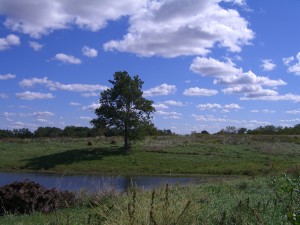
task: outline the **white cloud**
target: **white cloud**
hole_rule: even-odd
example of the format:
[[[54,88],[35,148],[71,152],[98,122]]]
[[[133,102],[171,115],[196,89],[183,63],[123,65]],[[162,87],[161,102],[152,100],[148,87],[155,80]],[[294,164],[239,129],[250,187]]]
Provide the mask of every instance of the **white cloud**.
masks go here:
[[[27,128],[27,127],[36,129],[37,127],[37,125],[28,123],[20,122],[22,121],[16,121],[18,122],[13,122],[11,126],[10,127],[14,129],[16,129]]]
[[[241,97],[240,100],[255,100],[272,101],[290,101],[298,103],[300,102],[300,95],[296,95],[292,94],[288,93],[290,94],[281,95],[277,94],[278,95],[273,95],[253,96],[249,96]]]
[[[242,109],[242,107],[237,104],[233,103],[231,104],[224,105],[224,108],[227,109]]]
[[[0,51],[3,50],[5,50],[11,47],[11,46],[15,46],[20,45],[21,41],[20,43],[20,38],[18,36],[11,34],[9,35],[8,35],[4,38],[0,38]]]
[[[47,119],[41,118],[37,118],[36,120],[35,118],[35,122],[39,123],[43,123],[51,125],[55,124]]]
[[[54,59],[62,62],[68,64],[81,64],[81,60],[71,55],[68,55],[63,53],[59,53],[55,55]]]
[[[56,115],[54,113],[47,111],[38,111],[40,112],[36,112],[32,113],[32,116],[38,118],[50,117]]]
[[[43,47],[43,45],[37,42],[33,41],[29,41],[29,43],[30,47],[34,49],[36,51],[38,51],[42,49]]]
[[[32,87],[38,84],[43,85],[44,85],[48,88],[53,91],[64,91],[83,92],[87,92],[102,91],[107,89],[109,87],[101,85],[81,84],[62,84],[62,83],[49,80],[48,79],[47,77],[43,77],[45,78],[41,78],[23,79],[20,83],[20,85],[23,87],[28,87],[26,88]]]
[[[262,67],[264,71],[270,71],[274,70],[276,66],[271,59],[263,59],[262,62],[261,68]]]
[[[285,64],[288,68],[287,72],[292,73],[296,75],[300,75],[300,51],[296,56],[296,58],[292,57],[294,56],[287,58],[283,58],[284,65]]]
[[[212,58],[196,57],[190,67],[192,71],[199,74],[203,76],[209,76],[218,78],[214,82],[214,84],[229,85],[240,85],[257,84],[267,86],[275,86],[286,85],[286,82],[280,79],[278,80],[272,80],[267,77],[258,76],[251,71],[245,72],[240,68],[236,68],[236,65],[231,61],[223,62]]]
[[[261,110],[261,112],[266,113],[272,113],[270,114],[277,112],[274,110],[265,109]]]
[[[158,96],[163,95],[167,95],[174,94],[176,91],[177,90],[175,85],[169,85],[165,83],[150,89],[144,91],[143,94],[145,97]]]
[[[124,1],[98,0],[91,0],[87,3],[83,0],[53,0],[49,1],[39,0],[28,0],[24,1],[16,0],[1,0],[0,9],[0,14],[6,17],[5,26],[13,30],[27,34],[38,39],[41,35],[45,35],[55,30],[60,29],[65,29],[75,25],[82,29],[88,29],[86,30],[96,31],[106,26],[108,20],[116,20],[124,16],[132,15],[134,13],[140,10],[147,0],[128,0]]]
[[[175,112],[159,111],[154,112],[159,115],[163,116],[163,118],[168,119],[180,119],[182,115],[183,114]]]
[[[291,111],[286,111],[287,114],[292,114],[297,115],[295,114],[300,114],[300,110],[289,110]]]
[[[235,64],[231,61],[230,60],[225,63],[212,58],[198,57],[196,57],[193,61],[190,67],[190,70],[203,76],[221,77],[228,76],[232,76],[243,73],[241,68],[237,69]]]
[[[212,58],[196,57],[190,67],[192,71],[199,74],[203,76],[209,76],[217,78],[212,83],[221,85],[230,86],[222,90],[225,94],[243,94],[245,97],[250,98],[261,96],[269,96],[278,95],[278,92],[270,89],[266,89],[261,86],[277,87],[278,86],[286,85],[287,83],[281,79],[273,80],[267,77],[259,76],[255,74],[251,71],[245,72],[240,68],[236,68],[236,66],[230,59],[226,62],[219,61]]]
[[[288,66],[293,60],[294,62],[294,58],[292,55],[291,57],[285,58],[282,59],[284,64],[284,65]]]
[[[217,90],[206,89],[197,87],[194,87],[186,89],[183,93],[183,95],[190,96],[211,96],[219,94]]]
[[[153,106],[156,110],[161,109],[166,109],[170,108],[166,105],[161,103],[159,104],[153,104]]]
[[[27,100],[44,99],[51,99],[55,97],[50,93],[47,93],[33,92],[26,91],[21,93],[16,93],[16,97],[23,100]]]
[[[0,80],[5,80],[12,79],[16,78],[16,75],[12,74],[7,74],[3,75],[0,75]]]
[[[81,104],[76,102],[70,102],[69,105],[74,106],[81,106]]]
[[[98,53],[99,52],[95,49],[87,47],[89,46],[84,46],[82,49],[82,53],[83,55],[88,57],[93,58],[97,57]]]
[[[233,122],[233,120],[231,120],[223,118],[217,118],[212,115],[206,115],[208,116],[202,115],[200,115],[192,114],[192,117],[194,117],[196,121],[211,122],[218,123],[229,122]]]
[[[214,84],[229,85],[257,85],[268,86],[272,86],[276,87],[277,86],[286,85],[287,83],[280,79],[278,80],[272,80],[267,77],[258,76],[251,71],[247,71],[249,72],[242,73],[238,75],[233,76],[223,77],[220,79],[218,79],[214,80]]]
[[[250,85],[248,86],[239,86],[222,89],[222,92],[225,94],[242,94],[247,98],[255,98],[265,96],[274,96],[278,95],[278,92],[275,91],[270,89],[263,89],[261,86],[257,85]]]
[[[223,112],[229,112],[229,110],[236,109],[234,110],[241,109],[243,108],[237,104],[233,103],[231,104],[227,104],[223,106],[219,104],[215,103],[212,104],[210,103],[206,104],[200,104],[196,106],[199,110],[211,110],[220,109],[224,109]]]
[[[0,116],[5,117],[11,117],[15,116],[15,113],[7,112],[3,112],[5,113],[0,114]]]
[[[241,46],[249,44],[249,42],[254,36],[253,31],[248,28],[248,22],[243,18],[239,14],[235,9],[224,9],[219,4],[222,0],[191,0],[187,1],[177,0],[172,1],[149,1],[146,7],[139,10],[133,15],[129,19],[130,26],[126,35],[124,35],[123,40],[116,40],[110,41],[104,44],[104,49],[108,51],[117,50],[123,52],[130,52],[147,57],[157,55],[165,57],[173,57],[185,55],[204,55],[210,52],[210,49],[216,46],[228,48],[232,53],[241,51]]]
[[[164,104],[171,106],[177,106],[182,107],[180,106],[184,106],[187,104],[182,103],[184,102],[172,100],[167,100],[169,101],[165,101]]]
[[[99,103],[93,103],[87,106],[83,106],[82,108],[83,110],[94,111],[101,106]]]
[[[222,107],[221,105],[216,103],[212,104],[208,103],[209,104],[200,104],[195,107],[198,108],[200,110],[206,110],[217,109],[221,109]]]

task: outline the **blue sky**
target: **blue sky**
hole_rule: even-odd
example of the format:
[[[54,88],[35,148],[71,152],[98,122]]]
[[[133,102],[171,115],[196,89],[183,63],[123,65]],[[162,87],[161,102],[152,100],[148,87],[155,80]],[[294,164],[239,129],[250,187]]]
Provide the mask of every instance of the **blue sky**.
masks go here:
[[[126,71],[132,75],[139,75],[144,82],[143,90],[145,97],[154,101],[156,112],[153,116],[153,121],[158,128],[171,130],[182,134],[205,130],[214,133],[227,126],[245,127],[251,129],[270,124],[278,126],[293,126],[300,123],[300,91],[299,86],[300,76],[300,32],[299,28],[300,14],[300,1],[296,0],[281,1],[207,0],[130,0],[123,1],[97,0],[85,1],[81,0],[0,0],[0,129],[28,128],[33,130],[41,126],[53,126],[62,128],[69,125],[90,126],[89,121],[95,117],[94,110],[98,107],[99,93],[111,85],[108,81],[116,71]]]

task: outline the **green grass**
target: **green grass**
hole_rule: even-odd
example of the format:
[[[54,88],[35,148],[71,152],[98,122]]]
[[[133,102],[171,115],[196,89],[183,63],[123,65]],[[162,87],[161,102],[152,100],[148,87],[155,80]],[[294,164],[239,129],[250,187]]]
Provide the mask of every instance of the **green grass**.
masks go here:
[[[292,187],[294,192],[299,190],[299,178],[291,184],[288,177],[276,177],[276,180],[269,177],[264,178],[248,179],[244,179],[216,184],[163,187],[154,191],[133,191],[121,194],[104,194],[96,195],[88,200],[83,205],[70,209],[66,209],[48,214],[35,213],[31,215],[7,215],[0,218],[0,224],[12,225],[23,224],[100,224],[115,225],[120,224],[124,225],[153,224],[165,225],[176,224],[181,225],[190,224],[292,224],[287,215],[299,212],[300,208],[298,192],[294,193],[295,200],[291,203],[289,188]],[[83,199],[89,198],[86,195]]]
[[[300,138],[296,136],[281,136],[219,135],[196,135],[194,136],[177,136],[148,138],[144,141],[137,143],[128,155],[123,152],[121,138],[63,139],[0,140],[0,150],[1,154],[0,171],[28,171],[76,173],[127,174],[175,174],[198,175],[202,174],[221,175],[252,175],[245,179],[239,179],[234,181],[201,185],[178,186],[166,187],[152,191],[129,191],[123,194],[109,193],[97,193],[91,196],[86,195],[80,197],[82,203],[75,207],[61,210],[47,214],[35,213],[31,215],[6,215],[0,218],[0,224],[110,224],[129,224],[133,225],[142,224],[285,224],[300,224],[300,218],[293,219],[293,215],[298,215],[300,211],[299,192],[299,179],[294,183],[285,177],[277,177],[274,185],[269,175],[285,172],[299,174],[300,150]],[[88,141],[92,142],[93,146],[88,146]],[[295,193],[299,193],[296,197],[291,198]],[[114,139],[116,143],[111,144]]]
[[[277,172],[295,172],[299,171],[300,154],[300,147],[297,136],[259,136],[239,135],[229,136],[201,135],[199,136],[185,136],[165,137],[147,138],[145,141],[135,144],[132,150],[129,154],[124,154],[121,138],[70,139],[45,139],[23,140],[0,140],[0,147],[1,156],[0,167],[0,171],[12,171],[16,170],[31,171],[61,172],[68,173],[93,173],[125,175],[144,174],[191,174],[242,175],[256,175],[267,174]],[[89,139],[93,143],[92,147],[87,145]],[[117,144],[111,144],[112,139],[116,140]]]

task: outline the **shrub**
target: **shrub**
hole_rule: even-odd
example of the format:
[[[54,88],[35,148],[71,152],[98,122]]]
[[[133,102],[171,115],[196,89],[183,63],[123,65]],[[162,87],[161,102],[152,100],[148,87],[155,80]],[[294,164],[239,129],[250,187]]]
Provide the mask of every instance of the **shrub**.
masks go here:
[[[49,212],[54,210],[60,208],[66,207],[75,203],[75,196],[73,193],[65,191],[61,191],[54,188],[52,189],[48,189],[37,183],[27,180],[21,182],[14,182],[8,185],[0,187],[0,215],[8,213],[32,213],[36,211],[45,212]]]

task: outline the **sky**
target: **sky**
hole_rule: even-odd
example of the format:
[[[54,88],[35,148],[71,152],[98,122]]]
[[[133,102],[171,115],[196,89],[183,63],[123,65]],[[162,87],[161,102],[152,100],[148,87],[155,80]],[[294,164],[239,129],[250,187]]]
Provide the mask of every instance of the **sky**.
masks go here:
[[[113,74],[118,71],[126,71],[132,76],[137,75],[144,81],[143,90],[144,97],[153,101],[156,111],[153,115],[153,123],[160,129],[169,129],[180,134],[187,134],[204,130],[214,133],[227,126],[244,127],[250,129],[265,125],[286,126],[290,127],[300,123],[300,53],[299,0],[165,0],[124,0],[120,1],[102,0],[0,0],[0,129],[11,129],[27,128],[33,131],[39,127],[91,126],[89,122],[96,117],[94,111],[99,105],[99,93],[111,86],[108,80],[113,79]]]

